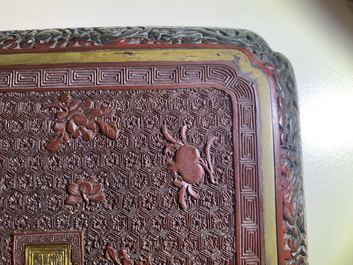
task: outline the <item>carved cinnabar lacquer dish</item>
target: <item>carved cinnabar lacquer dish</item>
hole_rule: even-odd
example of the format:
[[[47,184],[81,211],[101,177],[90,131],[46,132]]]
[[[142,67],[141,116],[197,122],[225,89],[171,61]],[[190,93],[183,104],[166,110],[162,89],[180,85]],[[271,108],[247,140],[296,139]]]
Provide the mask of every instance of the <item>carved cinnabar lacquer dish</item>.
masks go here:
[[[246,30],[196,28],[86,28],[0,32],[0,263],[6,265],[68,265],[149,264],[280,265],[307,264],[306,234],[304,216],[301,157],[296,89],[291,65],[283,56],[271,50],[259,36]]]

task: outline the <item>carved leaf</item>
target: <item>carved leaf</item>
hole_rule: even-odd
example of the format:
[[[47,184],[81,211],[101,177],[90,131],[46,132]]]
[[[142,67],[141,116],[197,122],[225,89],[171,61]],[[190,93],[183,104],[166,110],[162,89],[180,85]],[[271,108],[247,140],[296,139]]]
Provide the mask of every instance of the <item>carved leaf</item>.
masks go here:
[[[131,259],[126,250],[120,250],[119,253],[120,263],[123,265],[132,265]]]
[[[74,116],[74,120],[77,125],[86,125],[88,121],[88,120],[84,114],[80,113],[81,114],[78,114]]]
[[[77,128],[72,135],[72,137],[77,138],[81,136],[82,134],[79,128]]]
[[[54,108],[61,109],[63,108],[63,103],[61,102],[51,102],[53,103],[49,103],[47,106],[50,108]]]
[[[178,196],[178,201],[180,204],[182,208],[183,209],[187,209],[187,206],[185,200],[186,191],[186,187],[184,186],[183,186],[179,189]]]
[[[94,120],[91,120],[86,124],[86,128],[94,132],[96,132],[96,124]]]
[[[57,137],[46,146],[47,150],[51,151],[52,152],[58,151],[60,147],[61,143],[61,137],[59,136]]]
[[[187,143],[187,138],[186,133],[187,127],[185,124],[181,129],[181,136],[183,143]]]
[[[79,184],[79,188],[82,193],[86,193],[87,194],[91,192],[93,187],[91,183],[87,181],[83,181]]]
[[[110,107],[103,107],[102,110],[102,114],[105,116],[109,116],[112,112],[112,108]]]
[[[73,134],[76,130],[78,128],[76,124],[75,124],[73,119],[70,119],[67,124],[66,129],[68,133]]]
[[[165,125],[162,128],[163,135],[164,135],[167,140],[174,144],[177,144],[182,145],[183,143],[181,141],[177,140],[172,136],[168,130]]]
[[[92,109],[94,106],[93,102],[90,100],[88,99],[84,101],[81,106],[82,106],[83,109]]]
[[[70,195],[74,195],[78,196],[80,195],[79,186],[78,184],[71,182],[70,181],[67,187],[68,192]]]
[[[108,245],[105,251],[105,255],[106,259],[111,260],[115,263],[113,264],[119,264],[118,258],[117,258],[115,250],[111,245]]]
[[[70,141],[70,138],[68,134],[65,132],[63,132],[63,140],[67,143],[71,142]]]
[[[74,101],[70,103],[68,107],[70,111],[71,111],[75,110],[79,107],[80,103],[79,101]]]
[[[80,196],[68,195],[65,201],[65,204],[69,205],[73,205],[82,203],[82,198]]]
[[[173,183],[176,187],[181,188],[182,186],[182,185],[181,181],[180,181],[176,179],[172,181],[174,182]]]
[[[106,200],[106,198],[104,194],[100,193],[96,194],[88,196],[89,199],[94,202],[101,202]]]
[[[53,129],[55,132],[59,132],[63,131],[65,127],[65,123],[63,122],[55,122],[53,128]]]
[[[96,120],[97,124],[98,124],[101,131],[104,135],[112,139],[116,139],[118,135],[118,132],[116,126],[99,120]]]
[[[79,108],[71,111],[70,111],[67,117],[67,120],[69,120],[76,115],[81,114],[83,113],[82,109]]]
[[[91,110],[90,114],[94,117],[98,117],[102,116],[102,111],[99,109],[95,108]]]
[[[68,114],[68,112],[64,111],[60,111],[62,112],[58,112],[56,115],[56,118],[60,121],[64,119]]]
[[[95,134],[93,131],[89,130],[84,127],[83,127],[81,128],[80,129],[80,130],[84,139],[87,140],[92,140],[94,138]]]
[[[91,194],[95,194],[103,192],[102,191],[102,185],[100,184],[92,184],[92,187]]]
[[[191,185],[189,185],[187,189],[189,194],[191,194],[189,195],[195,198],[195,199],[199,199],[200,198],[199,194],[194,191]]]
[[[71,99],[71,96],[68,94],[63,94],[60,98],[59,100],[64,103],[68,103]]]

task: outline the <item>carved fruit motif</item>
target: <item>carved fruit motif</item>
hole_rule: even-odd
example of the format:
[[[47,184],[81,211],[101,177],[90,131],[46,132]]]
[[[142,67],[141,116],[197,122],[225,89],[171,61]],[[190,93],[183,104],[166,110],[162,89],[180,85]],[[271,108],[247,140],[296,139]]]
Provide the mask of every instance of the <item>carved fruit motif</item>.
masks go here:
[[[187,125],[184,125],[181,130],[181,141],[174,138],[164,125],[162,129],[163,134],[167,140],[172,142],[165,147],[165,154],[171,156],[168,162],[168,167],[174,175],[174,179],[173,184],[179,188],[178,195],[178,199],[179,203],[183,209],[188,208],[184,197],[188,194],[196,199],[199,199],[199,194],[194,191],[192,185],[201,183],[204,181],[205,169],[208,174],[212,183],[214,183],[213,168],[210,155],[210,148],[215,138],[211,137],[207,142],[205,149],[206,161],[201,158],[199,150],[194,146],[187,143],[186,136]],[[171,159],[174,155],[175,160]],[[180,176],[181,180],[177,177]]]
[[[106,259],[111,261],[116,265],[152,265],[152,261],[150,257],[147,258],[147,260],[143,261],[141,259],[133,263],[131,260],[131,259],[126,250],[120,250],[117,257],[116,252],[116,251],[112,245],[110,244],[108,244],[105,250],[105,257]]]
[[[106,199],[105,195],[103,191],[102,184],[99,184],[94,177],[92,177],[88,180],[82,180],[80,179],[75,182],[77,183],[71,182],[67,185],[67,191],[69,195],[67,197],[64,204],[71,205],[79,204],[83,203],[87,204],[91,202],[95,202],[96,203],[105,201]]]
[[[54,152],[59,150],[62,142],[70,142],[70,138],[77,138],[82,137],[86,140],[92,140],[95,136],[99,128],[102,134],[112,139],[116,139],[118,135],[118,131],[115,124],[105,122],[103,119],[110,118],[112,110],[110,107],[95,108],[94,103],[89,99],[82,101],[72,100],[70,94],[64,94],[60,96],[59,101],[51,103],[47,106],[50,108],[54,108],[58,110],[56,114],[56,119],[52,127],[55,132],[55,137],[47,146],[47,150]]]

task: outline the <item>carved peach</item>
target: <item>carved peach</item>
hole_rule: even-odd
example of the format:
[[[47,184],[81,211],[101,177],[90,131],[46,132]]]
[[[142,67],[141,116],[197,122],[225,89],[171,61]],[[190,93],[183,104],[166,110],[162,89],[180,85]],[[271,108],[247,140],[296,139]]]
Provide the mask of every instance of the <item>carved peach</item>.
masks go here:
[[[200,156],[200,151],[194,146],[187,143],[186,136],[186,125],[181,128],[181,140],[175,139],[169,132],[165,126],[162,129],[163,134],[170,143],[166,146],[165,153],[173,156],[174,152],[175,161],[171,157],[168,163],[168,167],[174,175],[174,179],[173,184],[179,188],[178,195],[178,199],[179,203],[184,210],[187,206],[185,199],[185,195],[188,194],[198,200],[199,196],[198,193],[194,191],[192,185],[201,183],[204,181],[205,171],[206,170],[212,183],[214,183],[213,168],[210,156],[210,149],[215,137],[211,137],[207,142],[205,149],[206,160],[204,161]]]

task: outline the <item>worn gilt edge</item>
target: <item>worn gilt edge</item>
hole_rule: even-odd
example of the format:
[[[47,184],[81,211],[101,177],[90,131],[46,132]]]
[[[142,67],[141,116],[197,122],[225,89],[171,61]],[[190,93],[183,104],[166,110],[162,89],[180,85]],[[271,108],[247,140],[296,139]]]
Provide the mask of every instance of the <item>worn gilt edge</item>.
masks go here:
[[[102,46],[108,46],[112,44],[207,44],[214,44],[235,45],[245,48],[250,52],[274,73],[277,93],[279,124],[281,143],[281,149],[283,208],[283,225],[284,233],[283,237],[285,252],[285,265],[308,264],[307,255],[306,230],[304,216],[304,205],[302,171],[301,150],[298,103],[295,79],[292,67],[288,60],[279,53],[272,51],[266,42],[258,35],[248,30],[219,28],[198,28],[190,27],[186,28],[130,27],[114,27],[110,28],[84,28],[12,31],[0,32],[0,50],[10,52],[23,49],[28,50],[35,48],[62,48],[69,47],[76,48]]]
[[[48,232],[44,231],[30,232],[23,232],[15,233],[13,237],[13,265],[24,265],[25,254],[25,250],[26,246],[31,245],[45,245],[49,246],[53,244],[64,245],[69,245],[71,252],[71,260],[73,265],[84,265],[83,256],[83,245],[84,247],[83,238],[83,231],[73,230],[69,230],[67,231],[54,231]]]

